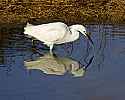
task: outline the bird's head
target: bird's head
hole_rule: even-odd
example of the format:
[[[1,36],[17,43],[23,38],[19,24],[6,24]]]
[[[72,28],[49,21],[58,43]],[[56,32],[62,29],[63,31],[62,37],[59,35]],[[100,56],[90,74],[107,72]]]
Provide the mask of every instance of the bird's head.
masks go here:
[[[75,30],[76,31],[77,31],[82,34],[86,36],[88,36],[86,34],[86,30],[84,26],[82,25],[77,24],[75,25],[70,26],[70,28]]]
[[[89,35],[88,33],[87,35],[86,28],[82,25],[77,24],[75,25],[70,26],[70,28],[82,34],[89,39],[89,40],[92,44],[93,45],[94,44],[90,36]]]

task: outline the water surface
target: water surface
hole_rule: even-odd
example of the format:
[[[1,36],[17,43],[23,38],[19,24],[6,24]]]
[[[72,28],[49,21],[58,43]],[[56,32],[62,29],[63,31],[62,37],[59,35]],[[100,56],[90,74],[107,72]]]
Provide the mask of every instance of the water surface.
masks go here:
[[[70,75],[66,74],[62,76],[51,75],[47,75],[38,70],[31,70],[30,72],[26,70],[26,66],[24,64],[24,60],[34,60],[40,56],[39,53],[31,50],[32,44],[30,38],[24,37],[23,32],[20,28],[17,30],[13,29],[9,35],[4,35],[2,39],[2,44],[0,50],[0,100],[36,100],[34,99],[41,100],[123,100],[125,97],[125,86],[124,88],[125,80],[124,76],[125,64],[124,60],[125,56],[125,36],[123,35],[125,27],[123,26],[99,25],[87,25],[87,31],[92,33],[91,37],[95,45],[94,49],[86,38],[81,36],[79,40],[66,44],[58,46],[57,44],[53,52],[62,57],[71,58],[79,62],[83,65],[87,65],[89,62],[92,56],[94,56],[93,60],[89,66],[87,66],[87,71],[85,76],[80,78],[74,78]],[[42,55],[47,52],[47,47],[43,45],[39,41],[35,41],[36,47]]]

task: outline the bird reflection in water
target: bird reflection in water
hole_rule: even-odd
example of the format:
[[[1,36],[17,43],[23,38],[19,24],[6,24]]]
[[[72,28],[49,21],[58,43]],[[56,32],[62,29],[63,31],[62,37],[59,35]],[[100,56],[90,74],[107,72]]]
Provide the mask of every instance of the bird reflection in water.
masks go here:
[[[79,63],[79,62],[76,61],[69,58],[61,57],[55,56],[57,55],[52,55],[48,53],[44,55],[45,56],[40,57],[34,61],[25,61],[25,65],[28,70],[37,69],[43,72],[43,73],[53,75],[51,74],[56,75],[63,75],[67,73],[68,73],[74,76],[75,77],[80,77],[84,76],[86,70],[84,66],[81,67]]]

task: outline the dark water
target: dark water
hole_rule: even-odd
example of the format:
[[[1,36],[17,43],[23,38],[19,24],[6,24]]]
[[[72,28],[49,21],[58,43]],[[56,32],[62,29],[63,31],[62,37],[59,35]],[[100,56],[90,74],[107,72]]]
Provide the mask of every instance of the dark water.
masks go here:
[[[0,51],[0,100],[124,100],[125,96],[125,80],[124,76],[125,66],[125,35],[123,34],[125,31],[125,26],[97,25],[89,25],[85,27],[87,27],[87,31],[92,33],[91,37],[94,43],[95,47],[93,48],[91,44],[86,38],[81,36],[80,39],[72,43],[65,44],[60,46],[56,45],[54,51],[57,55],[61,56],[70,57],[80,62],[81,64],[86,65],[88,64],[92,56],[94,56],[92,63],[88,66],[87,71],[85,77],[78,78],[74,78],[69,75],[60,76],[52,75],[47,75],[42,73],[38,70],[27,71],[24,65],[24,60],[35,60],[40,54],[31,50],[32,44],[31,39],[24,36],[20,27],[18,30],[13,29],[9,34],[5,34],[2,37]],[[38,41],[34,41],[35,45],[41,54],[47,52],[47,48]]]

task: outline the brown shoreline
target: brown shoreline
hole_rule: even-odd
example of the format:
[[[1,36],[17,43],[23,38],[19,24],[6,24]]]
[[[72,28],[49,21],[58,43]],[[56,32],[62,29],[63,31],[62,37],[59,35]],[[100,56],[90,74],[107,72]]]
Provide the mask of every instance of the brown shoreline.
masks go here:
[[[0,1],[0,24],[15,24],[25,23],[28,21],[32,23],[44,23],[56,21],[60,21],[64,22],[68,24],[82,23],[89,24],[125,24],[125,1],[123,0],[88,0],[90,1],[84,0],[57,0],[48,0],[50,1],[42,0],[4,0]]]

